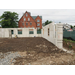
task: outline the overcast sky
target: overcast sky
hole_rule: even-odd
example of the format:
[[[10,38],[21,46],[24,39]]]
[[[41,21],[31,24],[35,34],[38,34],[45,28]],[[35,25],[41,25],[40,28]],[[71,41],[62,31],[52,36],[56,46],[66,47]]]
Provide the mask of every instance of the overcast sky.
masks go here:
[[[60,23],[59,22],[63,23],[67,23],[73,25],[75,25],[75,9],[0,9],[0,17],[2,15],[4,11],[6,11],[17,12],[19,15],[19,20],[23,14],[23,13],[27,12],[25,11],[31,12],[31,16],[35,16],[39,15],[42,16],[42,20],[43,24],[46,20],[50,20],[56,23]]]

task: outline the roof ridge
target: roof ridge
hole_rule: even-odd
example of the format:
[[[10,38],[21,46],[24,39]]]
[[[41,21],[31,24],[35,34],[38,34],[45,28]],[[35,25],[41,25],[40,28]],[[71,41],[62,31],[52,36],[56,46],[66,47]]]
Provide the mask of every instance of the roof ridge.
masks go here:
[[[35,20],[38,16],[30,16]],[[39,16],[41,18],[42,20],[42,16]],[[34,17],[35,18],[33,18],[33,17]]]

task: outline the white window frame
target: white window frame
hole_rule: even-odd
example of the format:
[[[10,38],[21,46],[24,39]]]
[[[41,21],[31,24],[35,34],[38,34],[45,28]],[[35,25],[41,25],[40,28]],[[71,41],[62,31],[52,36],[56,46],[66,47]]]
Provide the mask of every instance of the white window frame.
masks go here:
[[[40,20],[37,20],[37,22],[40,22]]]
[[[28,21],[30,21],[30,18],[28,18]]]
[[[26,21],[26,18],[24,18],[24,21]]]
[[[39,22],[37,25],[38,26],[40,26]]]

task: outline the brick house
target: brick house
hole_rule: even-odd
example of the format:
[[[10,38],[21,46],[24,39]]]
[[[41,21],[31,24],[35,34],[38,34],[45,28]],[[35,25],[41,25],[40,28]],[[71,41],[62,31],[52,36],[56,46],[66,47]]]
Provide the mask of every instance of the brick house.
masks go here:
[[[36,29],[42,29],[42,16],[31,16],[31,13],[26,11],[19,21],[18,23],[18,27],[21,28],[36,28],[34,29],[38,28]]]

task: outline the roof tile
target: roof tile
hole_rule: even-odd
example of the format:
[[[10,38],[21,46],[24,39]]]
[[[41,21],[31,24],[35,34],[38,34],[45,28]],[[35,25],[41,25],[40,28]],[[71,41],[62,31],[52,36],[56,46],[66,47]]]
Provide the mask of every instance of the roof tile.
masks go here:
[[[30,16],[35,20],[37,16]],[[38,16],[41,18],[42,20],[42,16]]]

